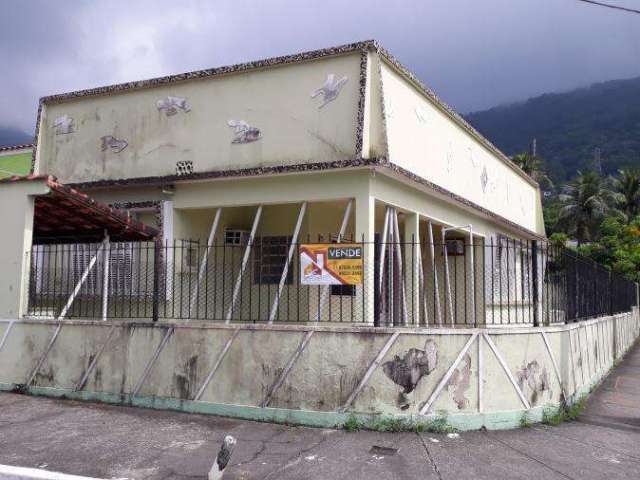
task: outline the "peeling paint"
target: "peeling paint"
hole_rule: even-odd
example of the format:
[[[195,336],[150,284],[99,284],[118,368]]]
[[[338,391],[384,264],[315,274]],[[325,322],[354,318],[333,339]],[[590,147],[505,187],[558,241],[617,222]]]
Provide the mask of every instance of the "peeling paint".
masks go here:
[[[524,394],[529,393],[529,400],[532,405],[535,405],[539,400],[542,393],[548,392],[550,397],[552,396],[548,371],[546,366],[541,367],[535,359],[526,365],[524,365],[517,371],[516,376],[519,387]]]
[[[463,358],[461,366],[454,371],[447,385],[448,389],[452,389],[453,400],[456,404],[459,410],[466,409],[469,405],[469,401],[465,395],[470,386],[471,368],[471,356],[467,353]]]
[[[407,394],[413,391],[422,377],[431,373],[437,367],[437,346],[433,340],[427,340],[424,350],[413,348],[408,350],[402,357],[395,355],[393,360],[383,363],[383,370],[387,377],[395,383],[403,388],[403,393]],[[400,402],[405,403],[402,396]]]

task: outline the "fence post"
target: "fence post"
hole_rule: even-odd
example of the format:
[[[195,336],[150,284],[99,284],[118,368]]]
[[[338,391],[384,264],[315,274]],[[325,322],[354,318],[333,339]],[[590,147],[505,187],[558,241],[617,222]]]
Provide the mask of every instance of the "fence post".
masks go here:
[[[103,283],[102,296],[103,294],[102,303],[102,320],[107,321],[108,311],[109,282],[110,251],[110,242],[109,237],[107,232],[105,230],[105,240],[103,258]]]
[[[613,315],[613,297],[612,278],[612,274],[610,270],[609,269],[608,276],[608,290],[607,295],[608,293],[608,311],[609,315]]]
[[[152,318],[153,322],[157,322],[159,315],[159,301],[160,279],[160,259],[161,244],[161,239],[157,238],[154,242],[154,254],[153,277],[153,285],[152,308]]]
[[[539,312],[538,308],[539,296],[539,289],[538,266],[538,244],[537,240],[532,240],[531,247],[532,271],[532,290],[533,312],[533,323],[534,327],[539,327]]]

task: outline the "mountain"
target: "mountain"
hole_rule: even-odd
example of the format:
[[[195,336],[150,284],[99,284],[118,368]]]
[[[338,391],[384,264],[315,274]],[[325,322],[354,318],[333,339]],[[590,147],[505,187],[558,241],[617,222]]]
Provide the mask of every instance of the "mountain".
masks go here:
[[[0,127],[0,146],[11,146],[21,144],[28,144],[33,143],[33,135],[12,127]]]
[[[634,165],[640,167],[640,77],[632,79],[610,81],[563,93],[545,94],[520,103],[495,107],[485,111],[471,113],[465,116],[470,123],[508,155],[527,151],[532,139],[536,137],[538,155],[545,159],[547,167],[553,177],[563,181],[574,175],[576,171],[593,167],[596,147],[600,149],[601,163],[604,173],[611,173],[622,167]]]

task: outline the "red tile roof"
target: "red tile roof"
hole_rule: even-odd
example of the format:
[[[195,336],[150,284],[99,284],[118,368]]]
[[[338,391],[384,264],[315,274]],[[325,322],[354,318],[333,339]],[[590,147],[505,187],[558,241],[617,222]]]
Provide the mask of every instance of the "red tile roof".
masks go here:
[[[17,144],[19,145],[7,146],[0,146],[0,152],[16,150],[31,149],[34,147],[34,144]]]
[[[103,240],[105,230],[113,241],[151,241],[159,234],[158,230],[131,218],[126,211],[110,207],[95,200],[81,192],[58,182],[54,176],[46,175],[28,175],[26,176],[16,176],[0,179],[0,185],[4,184],[29,181],[40,181],[46,183],[50,190],[47,194],[37,196],[35,200],[33,239],[35,244],[58,243],[81,243],[98,242]]]

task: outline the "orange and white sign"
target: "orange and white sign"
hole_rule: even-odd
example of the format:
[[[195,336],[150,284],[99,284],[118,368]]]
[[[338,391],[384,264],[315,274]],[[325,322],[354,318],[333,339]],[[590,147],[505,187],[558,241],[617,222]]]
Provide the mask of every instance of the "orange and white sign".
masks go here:
[[[355,285],[362,284],[363,261],[362,244],[304,244],[300,246],[301,283],[305,285]]]

